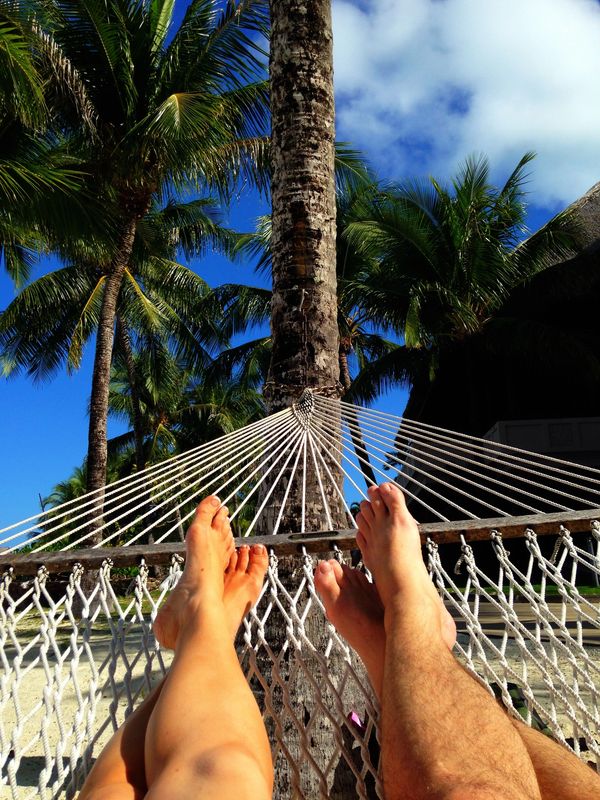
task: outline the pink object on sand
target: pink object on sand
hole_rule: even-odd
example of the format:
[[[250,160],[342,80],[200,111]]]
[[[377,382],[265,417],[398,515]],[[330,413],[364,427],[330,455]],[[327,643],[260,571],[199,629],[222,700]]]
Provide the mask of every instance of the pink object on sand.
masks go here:
[[[360,732],[364,732],[365,726],[359,716],[356,712],[353,711],[348,714],[348,721],[352,723]]]

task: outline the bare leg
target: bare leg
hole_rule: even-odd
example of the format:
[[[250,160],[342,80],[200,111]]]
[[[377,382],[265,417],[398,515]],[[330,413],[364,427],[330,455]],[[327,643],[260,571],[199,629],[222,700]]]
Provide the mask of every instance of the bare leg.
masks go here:
[[[324,604],[327,618],[359,656],[365,665],[372,686],[380,702],[382,697],[385,648],[384,608],[375,585],[369,581],[364,573],[332,559],[319,562],[315,574],[315,586]],[[456,638],[456,627],[451,616],[440,601],[440,613],[442,617],[443,637],[449,649],[453,648]],[[363,503],[360,508],[365,515],[373,514],[368,503]]]
[[[143,800],[147,790],[145,776],[144,753],[144,740],[149,718],[164,684],[164,678],[132,714],[128,716],[125,722],[114,734],[97,759],[79,795],[79,800]]]
[[[385,648],[382,695],[382,755],[384,783],[388,800],[399,798],[438,798],[478,800],[519,800],[539,798],[540,794],[532,765],[522,740],[509,720],[496,703],[456,662],[449,649],[445,615],[422,560],[417,525],[407,511],[402,494],[389,483],[370,492],[372,519],[360,514],[358,542],[365,562],[374,576],[384,610]]]
[[[232,557],[232,537],[226,513],[218,511],[219,499],[208,497],[201,503],[186,538],[187,552],[185,570],[179,583],[159,613],[155,625],[155,635],[164,646],[175,647],[175,656],[167,679],[149,720],[145,742],[145,761],[149,800],[175,800],[201,797],[207,800],[258,800],[271,797],[273,776],[270,748],[260,712],[239,664],[224,603],[224,569]],[[268,561],[265,547],[258,546],[237,555],[236,574],[242,616],[255,598],[262,584]],[[242,571],[237,569],[247,558],[247,569]]]
[[[510,718],[513,725],[524,742],[536,773],[543,800],[597,800],[600,796],[600,776],[565,747],[542,733],[515,719]]]
[[[129,717],[114,735],[97,760],[80,795],[80,800],[141,800],[147,793],[144,753],[144,746],[149,719],[164,683],[165,678]],[[232,553],[224,577],[223,603],[225,608],[230,636],[233,642],[241,619],[258,597],[267,564],[266,552],[245,546]]]
[[[327,617],[360,657],[366,667],[372,686],[380,701],[382,696],[385,648],[384,610],[375,586],[361,572],[333,560],[320,562],[315,572],[315,585],[324,604]],[[600,797],[600,776],[563,746],[512,717],[508,717],[526,747],[534,768],[543,800],[593,800]],[[446,612],[443,635],[449,650],[454,646],[456,630],[452,617]],[[365,502],[361,506],[361,513],[368,518],[374,517],[370,504]]]

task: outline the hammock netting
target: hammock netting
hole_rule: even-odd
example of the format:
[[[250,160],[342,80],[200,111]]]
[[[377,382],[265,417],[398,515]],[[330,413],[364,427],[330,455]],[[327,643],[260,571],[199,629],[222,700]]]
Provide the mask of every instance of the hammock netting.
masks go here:
[[[325,620],[312,577],[317,551],[331,550],[339,560],[358,563],[352,533],[357,506],[371,483],[391,480],[402,488],[421,527],[424,553],[432,579],[458,627],[457,656],[512,712],[561,742],[600,771],[600,615],[600,487],[598,470],[352,405],[308,391],[295,406],[94,492],[0,530],[0,798],[74,798],[104,742],[168,669],[172,654],[160,650],[150,628],[156,611],[181,574],[183,533],[199,499],[215,492],[230,509],[235,536],[270,536],[271,563],[259,602],[244,622],[236,641],[240,659],[261,708],[272,743],[280,797],[301,798],[383,797],[378,776],[377,705],[359,660]]]

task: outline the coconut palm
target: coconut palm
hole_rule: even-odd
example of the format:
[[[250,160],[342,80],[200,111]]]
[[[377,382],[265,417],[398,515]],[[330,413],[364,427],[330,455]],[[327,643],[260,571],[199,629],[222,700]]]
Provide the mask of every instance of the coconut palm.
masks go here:
[[[207,381],[205,376],[187,368],[157,340],[151,342],[146,339],[140,342],[140,349],[133,354],[135,369],[138,379],[144,441],[145,466],[214,439],[238,429],[260,417],[264,410],[260,394],[240,381]],[[130,430],[110,440],[110,452],[131,451],[135,442],[133,427],[134,415],[129,370],[119,355],[111,373],[110,414],[132,426]]]
[[[97,295],[97,336],[91,398],[88,455],[88,489],[97,489],[104,484],[106,457],[106,424],[109,377],[119,293],[133,252],[137,228],[154,203],[171,195],[180,200],[183,192],[215,188],[225,195],[241,176],[257,178],[256,166],[264,141],[267,106],[263,54],[256,40],[266,27],[266,3],[262,0],[241,0],[224,4],[211,0],[192,0],[177,31],[172,26],[174,3],[164,0],[155,3],[135,2],[124,5],[116,0],[58,0],[36,4],[40,23],[80,79],[93,112],[91,129],[82,130],[81,120],[71,104],[65,102],[60,124],[92,175],[92,184],[119,222],[110,259],[102,263],[102,285]]]
[[[91,216],[77,200],[84,182],[84,175],[77,168],[77,162],[65,149],[58,135],[49,130],[52,112],[48,104],[48,87],[57,87],[59,79],[51,70],[52,62],[51,51],[36,27],[17,3],[0,9],[0,256],[9,275],[18,288],[28,280],[31,264],[37,251],[72,228],[72,223],[77,217],[80,229],[89,227]],[[74,83],[65,75],[63,88]]]
[[[366,285],[371,271],[377,269],[378,263],[373,254],[363,254],[344,237],[345,228],[354,221],[368,218],[371,205],[379,200],[380,193],[377,185],[364,168],[361,176],[357,171],[353,182],[339,181],[336,196],[336,221],[337,318],[339,339],[338,359],[341,383],[345,394],[350,390],[353,378],[351,374],[396,349],[397,344],[385,338],[383,329],[376,333],[370,322],[373,310],[369,306],[369,297],[362,296],[360,306],[356,302],[357,293],[354,289],[358,281]],[[248,329],[265,327],[270,315],[271,291],[259,287],[236,284],[226,284],[216,288],[215,293],[225,310],[225,329],[230,336],[246,333]],[[220,354],[216,362],[228,375],[236,371],[257,384],[264,382],[268,370],[271,336],[264,336],[227,349]],[[271,218],[267,215],[258,220],[255,234],[241,236],[235,249],[256,260],[256,272],[270,277],[272,269]]]
[[[345,397],[351,391],[354,376],[370,365],[386,362],[399,347],[398,343],[387,337],[385,329],[375,329],[370,322],[374,311],[369,304],[370,294],[363,294],[358,305],[355,287],[358,281],[367,286],[369,273],[378,268],[377,259],[371,254],[364,255],[346,239],[343,232],[351,222],[369,217],[371,204],[378,202],[381,190],[364,169],[360,177],[351,182],[339,181],[336,196],[337,215],[336,258],[337,282],[337,319],[339,335],[338,363],[340,380]],[[247,333],[248,329],[265,327],[270,315],[271,293],[266,289],[236,284],[228,284],[217,288],[215,293],[224,307],[227,333],[231,336]],[[235,374],[254,385],[262,385],[266,381],[271,351],[271,336],[263,336],[224,350],[215,361],[215,369],[229,376]],[[255,234],[241,237],[237,247],[256,260],[257,270],[264,274],[271,274],[271,231],[270,216],[260,218]],[[361,435],[357,419],[350,430],[355,448],[363,466],[367,483],[371,486],[375,479]],[[380,304],[381,299],[378,293],[374,299]]]
[[[371,322],[396,330],[405,343],[378,363],[367,366],[353,384],[351,395],[368,399],[382,388],[400,381],[410,382],[411,390],[406,416],[421,418],[437,378],[451,354],[470,352],[473,346],[488,348],[488,359],[493,352],[508,354],[519,348],[523,358],[537,358],[535,337],[515,339],[502,313],[516,291],[574,251],[578,230],[572,214],[564,211],[533,235],[527,238],[525,194],[526,167],[534,155],[527,152],[500,189],[491,184],[487,158],[469,158],[449,188],[432,179],[429,183],[409,182],[387,192],[371,208],[371,217],[349,223],[344,236],[363,256],[375,258],[378,267],[348,287],[348,293],[360,307],[367,297]],[[475,374],[470,384],[461,388],[463,396],[478,387]],[[473,404],[479,402],[475,390]]]
[[[131,330],[172,340],[179,351],[193,365],[198,366],[210,362],[210,348],[223,343],[209,287],[195,272],[174,260],[177,253],[189,257],[218,249],[226,253],[232,250],[236,235],[221,225],[218,209],[206,199],[182,204],[171,202],[161,209],[151,209],[138,225],[128,266],[124,271],[116,306],[119,323],[118,347],[123,351],[127,350]],[[25,288],[0,316],[0,358],[5,375],[22,369],[35,378],[44,378],[64,364],[70,372],[79,368],[85,344],[97,329],[102,307],[102,294],[106,279],[106,263],[101,260],[100,242],[96,241],[96,253],[82,248],[74,252],[75,262],[42,277]]]
[[[121,353],[117,354],[112,372],[109,405],[111,415],[128,425],[131,429],[109,441],[109,455],[113,458],[118,455],[122,464],[130,470],[143,468],[229,433],[260,418],[264,412],[262,399],[258,392],[241,381],[211,381],[203,374],[189,369],[157,339],[143,339],[131,355],[133,361],[137,398],[132,387],[130,367]]]

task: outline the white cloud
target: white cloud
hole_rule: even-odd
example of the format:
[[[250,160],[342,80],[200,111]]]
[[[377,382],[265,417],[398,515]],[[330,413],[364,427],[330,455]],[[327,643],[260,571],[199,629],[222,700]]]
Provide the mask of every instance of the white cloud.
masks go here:
[[[339,138],[352,141],[366,153],[381,174],[395,178],[418,174],[450,175],[469,152],[484,152],[490,157],[495,174],[501,177],[528,148],[536,151],[531,188],[537,204],[555,205],[571,202],[600,178],[600,1],[596,0],[334,0],[334,49]]]

